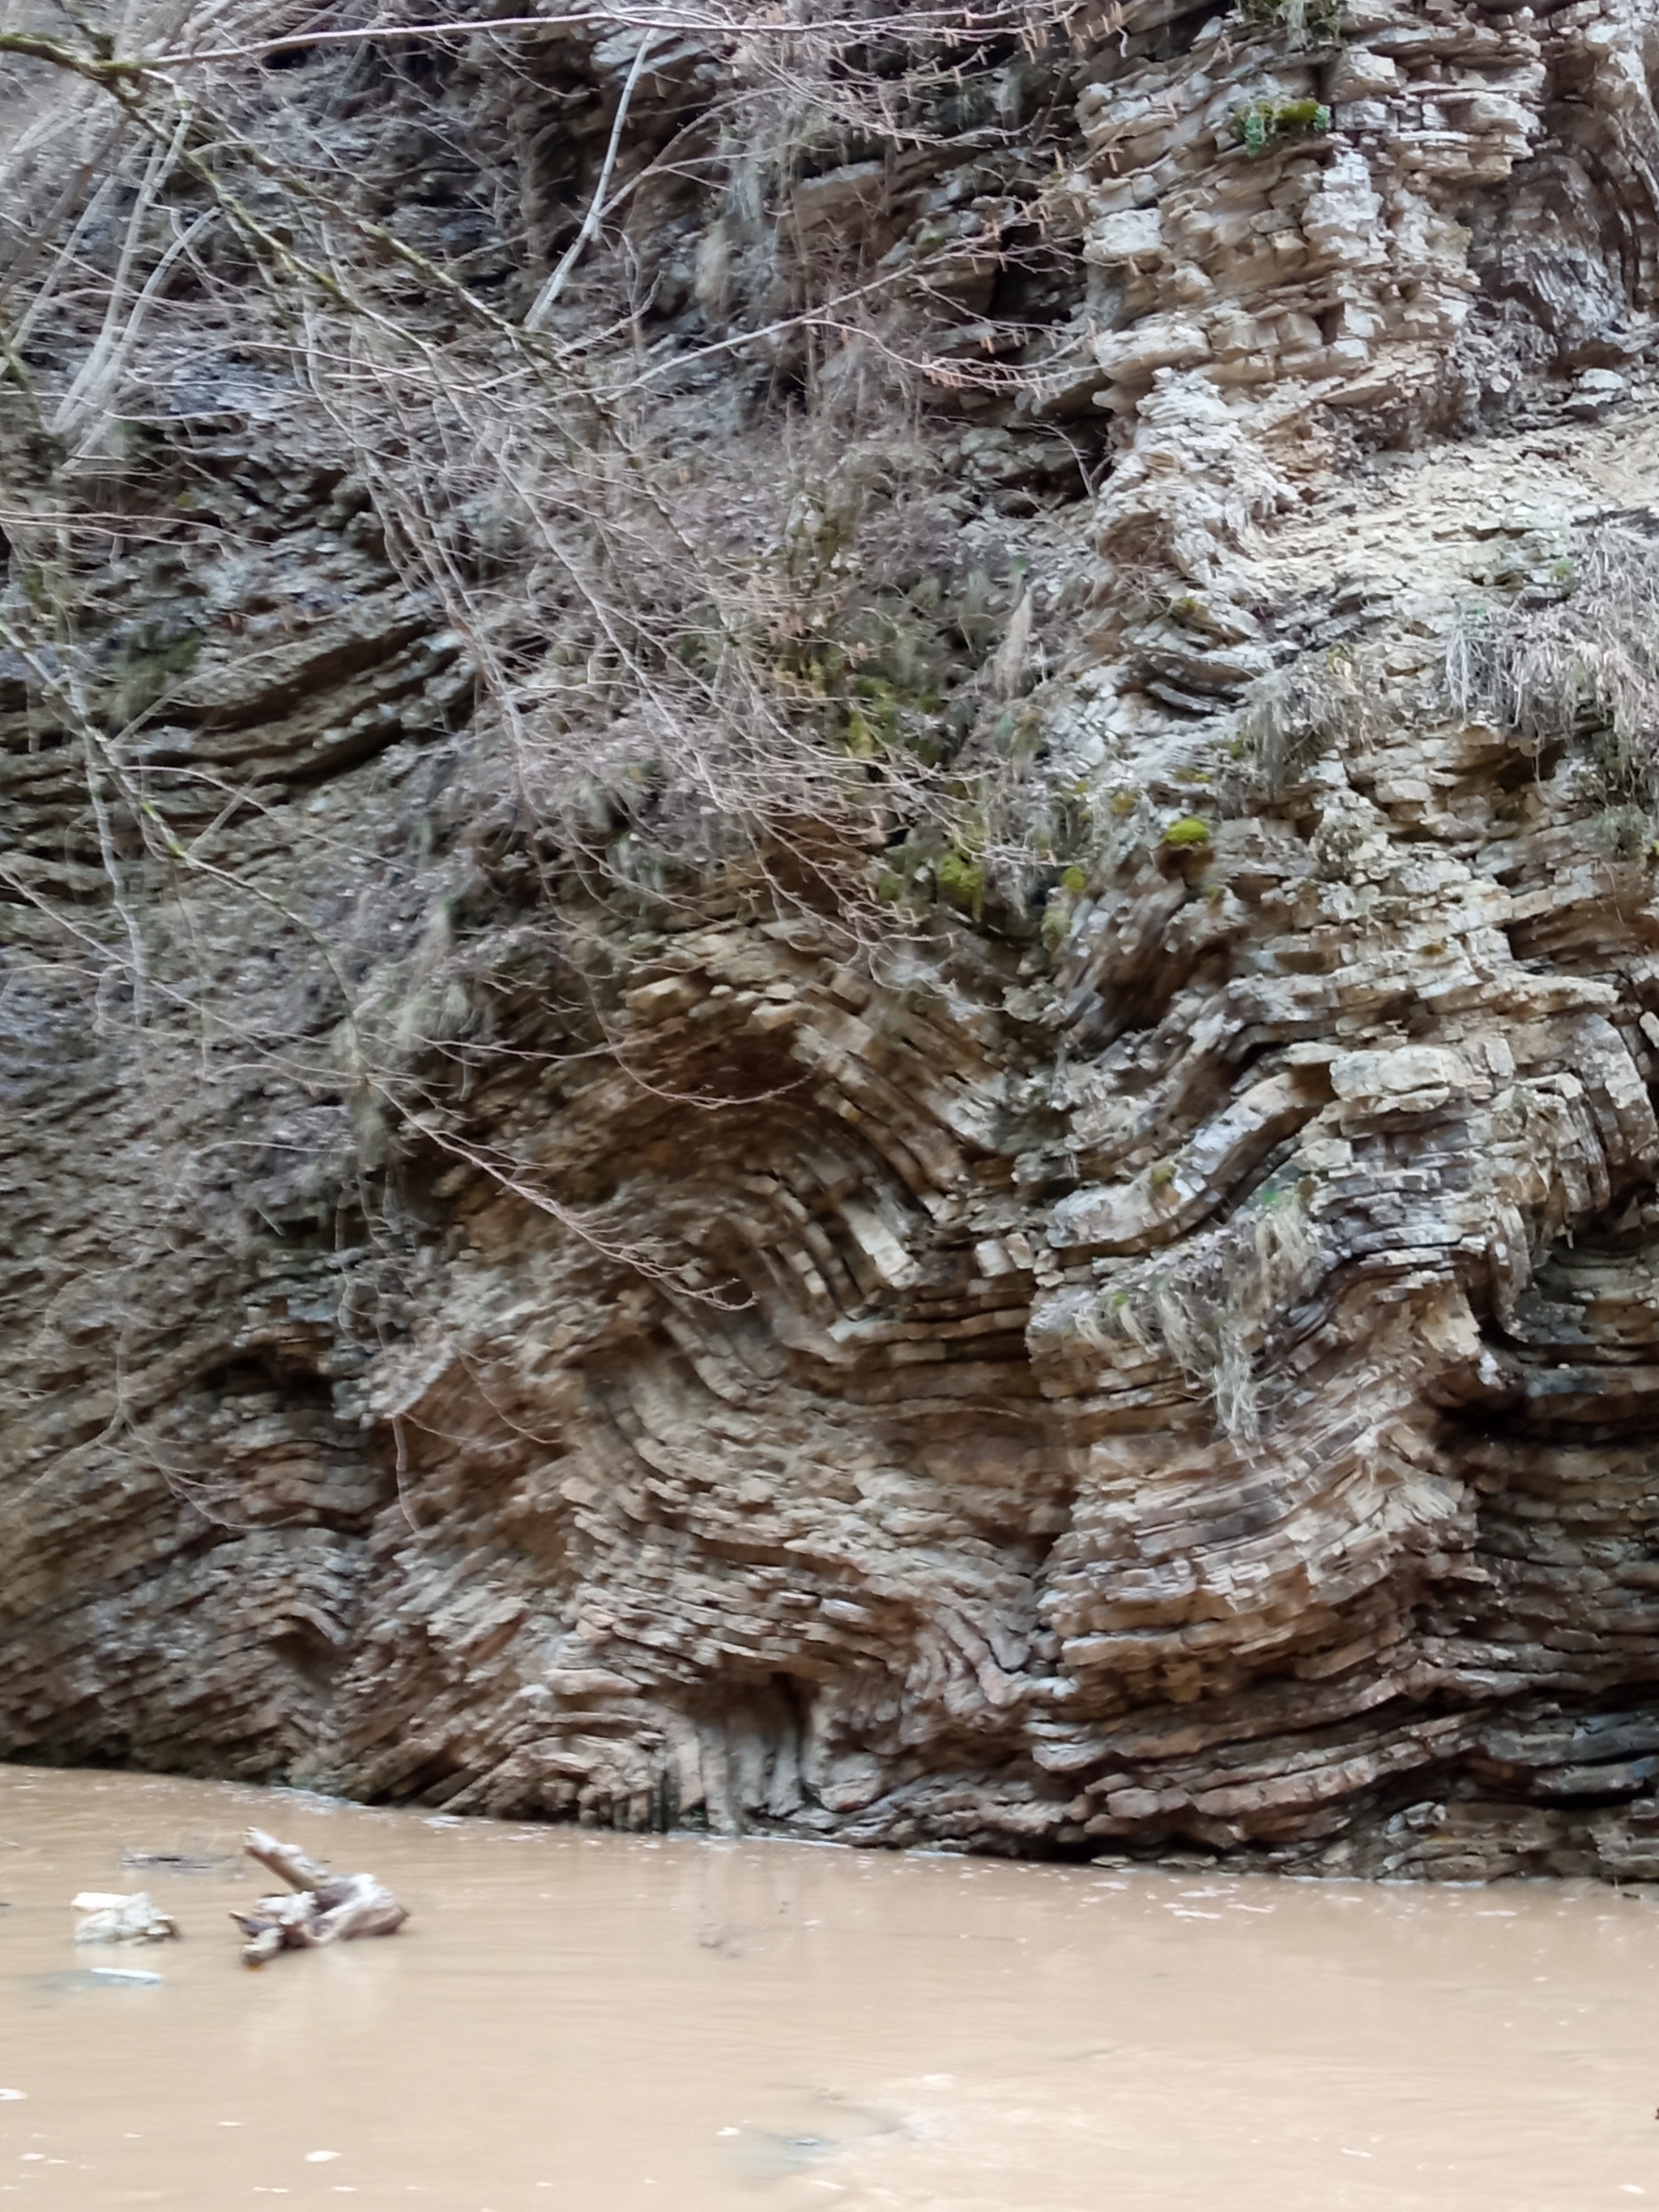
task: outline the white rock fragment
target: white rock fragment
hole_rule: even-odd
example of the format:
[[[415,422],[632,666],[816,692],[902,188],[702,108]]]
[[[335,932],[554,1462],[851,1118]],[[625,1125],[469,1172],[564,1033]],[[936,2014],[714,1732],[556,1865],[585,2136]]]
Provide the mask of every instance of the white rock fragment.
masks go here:
[[[157,1910],[146,1893],[125,1893],[82,1892],[71,1900],[71,1909],[82,1916],[76,1927],[74,1940],[78,1944],[153,1942],[179,1938],[180,1931],[173,1918]]]
[[[1162,219],[1157,207],[1123,209],[1102,216],[1090,234],[1085,248],[1085,259],[1096,265],[1107,266],[1139,258],[1157,255],[1162,249]]]

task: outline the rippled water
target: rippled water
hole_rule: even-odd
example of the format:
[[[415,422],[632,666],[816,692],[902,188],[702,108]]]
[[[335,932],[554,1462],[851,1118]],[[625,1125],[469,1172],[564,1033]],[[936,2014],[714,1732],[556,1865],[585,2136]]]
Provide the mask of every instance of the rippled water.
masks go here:
[[[1659,1913],[1650,1903],[1578,1885],[1439,1890],[1161,1875],[430,1820],[225,1785],[0,1768],[0,2192],[50,2207],[240,2207],[423,2202],[448,2212],[787,2212],[829,2204],[949,2212],[1328,2212],[1334,2207],[1577,2212],[1659,2194]],[[390,1881],[413,1910],[402,1935],[242,1969],[227,1910],[270,1885],[233,1856],[249,1820]],[[185,1926],[185,1942],[138,1950],[76,1949],[68,1899],[78,1888],[144,1888]],[[181,1853],[204,1865],[123,1867],[122,1854]]]

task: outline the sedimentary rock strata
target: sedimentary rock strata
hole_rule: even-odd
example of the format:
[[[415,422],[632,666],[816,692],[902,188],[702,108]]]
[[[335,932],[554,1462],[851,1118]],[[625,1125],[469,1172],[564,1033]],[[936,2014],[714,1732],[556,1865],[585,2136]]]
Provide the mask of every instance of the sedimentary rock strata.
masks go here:
[[[1186,12],[1133,0],[1107,24],[978,58],[1003,120],[799,173],[770,246],[705,187],[643,185],[637,234],[595,246],[592,285],[649,266],[641,344],[723,348],[680,389],[687,502],[760,479],[769,388],[738,341],[785,318],[811,241],[894,271],[955,225],[951,284],[895,305],[887,343],[924,329],[935,376],[917,436],[935,465],[907,588],[957,656],[917,716],[970,697],[1032,747],[1042,802],[1082,821],[1018,898],[984,866],[884,833],[886,941],[805,895],[626,896],[560,876],[556,930],[539,903],[550,864],[481,805],[512,757],[479,708],[478,646],[387,538],[363,483],[287,388],[217,356],[177,366],[217,383],[178,411],[212,538],[131,526],[77,568],[58,660],[24,646],[37,588],[14,548],[0,681],[7,950],[0,1018],[7,1131],[0,1744],[9,1754],[275,1776],[459,1810],[1101,1856],[1194,1850],[1336,1872],[1659,1874],[1656,1392],[1659,1390],[1659,942],[1646,713],[1558,656],[1554,723],[1513,682],[1522,645],[1573,602],[1627,623],[1658,569],[1651,8],[1632,0],[1525,10],[1444,0]],[[476,64],[450,89],[515,197],[517,230],[426,164],[409,234],[502,260],[502,308],[575,332],[603,291],[546,299],[630,82],[633,174],[717,98],[727,51],[694,38],[647,70],[628,29],[538,44],[509,83]],[[92,491],[13,404],[6,490],[37,518]],[[37,382],[68,406],[84,337],[68,310],[33,333]],[[383,149],[402,93],[355,121],[319,61],[314,128]],[[177,848],[134,842],[139,790]],[[1007,378],[953,382],[978,348]]]

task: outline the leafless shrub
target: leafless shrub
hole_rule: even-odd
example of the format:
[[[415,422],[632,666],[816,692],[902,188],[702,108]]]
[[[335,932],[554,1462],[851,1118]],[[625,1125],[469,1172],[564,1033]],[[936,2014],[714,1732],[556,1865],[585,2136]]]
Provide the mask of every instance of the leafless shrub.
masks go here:
[[[122,74],[97,41],[20,41],[76,83],[10,167],[37,205],[100,128],[100,92],[120,112],[110,173],[131,203],[112,267],[84,267],[79,240],[102,200],[101,177],[24,306],[19,337],[87,278],[103,298],[85,357],[41,384],[42,428],[88,469],[108,462],[137,390],[216,326],[315,406],[333,447],[368,489],[397,564],[437,598],[475,658],[492,723],[507,742],[520,811],[587,866],[614,866],[633,887],[783,852],[787,877],[811,880],[931,810],[946,842],[961,795],[858,709],[857,653],[835,649],[879,570],[871,540],[906,502],[906,385],[975,375],[972,362],[939,364],[915,303],[951,323],[962,281],[998,264],[996,236],[936,243],[899,279],[842,264],[833,236],[805,235],[788,199],[804,160],[923,143],[941,94],[961,82],[962,31],[922,9],[893,19],[804,11],[787,27],[714,8],[664,19],[596,11],[591,32],[631,47],[600,171],[579,230],[516,324],[466,281],[360,210],[303,106],[273,96],[258,63],[305,39],[258,12],[215,8],[159,15],[135,45],[168,59]],[[735,527],[730,472],[717,490],[676,484],[677,398],[697,363],[639,355],[624,205],[647,197],[657,162],[617,163],[634,92],[675,40],[718,57],[726,88],[703,120],[724,144],[729,210],[705,240],[704,289],[741,219],[789,260],[775,325],[711,344],[711,357],[743,343],[808,380],[811,430],[762,441]],[[861,867],[842,866],[828,903],[856,922]],[[189,332],[162,310],[174,271],[191,279]],[[871,414],[883,417],[884,494],[870,497]],[[618,248],[591,282],[577,261],[601,232]],[[500,46],[499,25],[454,23]],[[723,163],[692,151],[709,184]],[[982,360],[988,325],[969,315]],[[71,191],[46,218],[76,216]]]
[[[918,623],[888,604],[911,546],[935,542],[933,459],[916,425],[930,388],[1008,388],[1028,334],[984,313],[996,271],[1018,253],[994,222],[926,240],[889,267],[809,217],[806,189],[825,168],[882,167],[937,140],[989,40],[1025,22],[941,13],[599,9],[404,30],[235,0],[171,1],[62,35],[0,31],[0,59],[28,80],[0,167],[0,430],[7,447],[11,585],[0,608],[0,647],[25,667],[38,716],[78,766],[108,912],[57,897],[8,860],[8,889],[53,925],[105,1018],[193,1059],[206,1084],[261,1066],[286,1085],[347,1091],[363,1129],[398,1123],[569,1225],[600,1254],[659,1273],[669,1266],[477,1137],[460,1104],[477,1066],[609,1050],[581,921],[599,904],[658,921],[722,910],[803,915],[849,951],[880,949],[915,924],[875,891],[875,859],[896,836],[936,854],[947,905],[978,915],[988,880],[1017,884],[1031,856],[1024,769],[962,747],[963,730],[1012,706],[1028,664],[1030,612],[987,616],[985,649],[965,656],[963,713],[949,722]],[[160,642],[113,672],[99,655],[99,569],[149,532],[161,551],[239,527],[219,486],[192,477],[191,424],[236,416],[251,445],[274,416],[354,498],[415,601],[462,643],[478,695],[447,803],[478,866],[516,887],[501,927],[398,954],[371,910],[348,926],[269,887],[242,848],[327,842],[284,805],[280,783],[150,761],[188,669]],[[535,231],[469,142],[467,104],[532,106],[545,40],[557,33],[593,81],[602,124],[584,207]],[[408,221],[371,160],[352,174],[327,117],[379,99],[462,177],[461,204],[492,210],[452,252]],[[338,1032],[323,1051],[296,1011],[286,1034],[248,1015],[247,965],[191,935],[210,890],[302,947]],[[650,264],[645,210],[666,190],[690,190],[708,217],[694,276],[706,331],[691,347],[651,339],[648,311],[672,274]],[[523,1048],[489,1036],[480,1007],[511,997],[513,963],[561,975],[574,1011]],[[635,143],[649,86],[672,64],[714,82],[693,130]],[[710,379],[729,378],[752,427],[708,469],[699,449]],[[300,99],[277,63],[322,55],[330,97]],[[994,106],[972,127],[988,148],[1009,137]]]

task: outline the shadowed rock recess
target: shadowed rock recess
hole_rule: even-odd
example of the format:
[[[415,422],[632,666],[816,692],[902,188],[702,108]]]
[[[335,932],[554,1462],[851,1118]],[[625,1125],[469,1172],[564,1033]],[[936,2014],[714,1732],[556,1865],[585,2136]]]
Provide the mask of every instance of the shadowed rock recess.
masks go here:
[[[73,383],[97,326],[66,286],[19,339],[35,398],[7,390],[3,461],[14,636],[55,593],[56,647],[0,651],[3,1346],[0,1346],[0,1751],[268,1778],[470,1812],[1085,1856],[1193,1855],[1335,1874],[1659,1875],[1659,6],[1652,0],[1352,0],[1344,7],[1129,1],[978,40],[951,115],[902,142],[822,137],[761,191],[716,185],[699,123],[729,84],[732,41],[567,29],[398,59],[284,55],[281,91],[381,217],[518,320],[578,233],[629,84],[611,194],[659,161],[538,319],[562,342],[603,313],[662,379],[666,501],[759,510],[812,378],[907,347],[927,365],[890,405],[920,483],[884,592],[935,655],[903,712],[1018,771],[1035,839],[1026,874],[878,822],[867,867],[885,944],[817,899],[580,883],[489,805],[514,780],[473,639],[399,550],[293,362],[156,309],[143,395],[88,463]],[[820,333],[815,367],[763,335],[798,307],[804,240],[849,288],[946,239],[966,245],[942,283]],[[103,519],[42,582],[14,517]],[[364,1076],[343,999],[374,1009],[398,1079]],[[94,215],[76,250],[115,254],[124,219]],[[137,790],[172,825],[161,852],[133,829]]]

